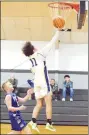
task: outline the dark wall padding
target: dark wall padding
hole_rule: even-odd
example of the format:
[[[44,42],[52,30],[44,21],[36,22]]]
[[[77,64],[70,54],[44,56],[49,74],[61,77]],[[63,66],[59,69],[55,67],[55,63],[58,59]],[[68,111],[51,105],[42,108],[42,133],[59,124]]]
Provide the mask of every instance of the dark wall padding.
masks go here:
[[[61,125],[88,125],[88,90],[75,90],[74,99],[74,101],[72,102],[68,101],[62,102],[61,100],[57,101],[53,101],[52,104],[53,102],[53,116],[52,121],[53,119],[54,124]],[[31,100],[27,101],[24,105],[28,106],[26,107],[28,108],[24,111],[22,111],[22,115],[25,121],[26,120],[28,123],[31,120],[32,116],[32,112],[34,107],[36,103],[36,101],[34,100]],[[6,105],[4,103],[4,99],[5,95],[2,91],[1,93],[1,122],[4,123],[10,123],[7,110]],[[37,120],[38,120],[38,124],[45,124],[46,122],[45,107],[45,103],[44,105]],[[20,91],[20,96],[22,96],[22,98],[25,94],[26,96],[26,89],[24,90],[23,88],[23,91]],[[61,96],[61,91],[60,93],[60,98]],[[79,99],[80,101],[77,100]]]

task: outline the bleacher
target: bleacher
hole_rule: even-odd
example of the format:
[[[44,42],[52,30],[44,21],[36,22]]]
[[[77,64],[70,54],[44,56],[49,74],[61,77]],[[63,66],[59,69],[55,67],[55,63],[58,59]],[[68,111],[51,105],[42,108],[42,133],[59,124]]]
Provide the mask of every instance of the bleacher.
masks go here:
[[[53,101],[53,116],[52,121],[53,119],[54,124],[59,125],[88,125],[88,90],[80,90],[76,89],[78,90],[74,90],[74,101],[72,102],[69,101],[69,96],[67,96],[67,101],[63,102],[64,101],[61,101],[62,96],[61,95],[61,90],[59,95],[60,96],[60,100],[58,101],[54,101],[53,99],[52,103]],[[28,106],[26,107],[28,108],[24,111],[22,111],[22,115],[25,121],[26,120],[28,123],[31,120],[32,116],[32,112],[34,107],[36,103],[36,101],[34,100],[31,100],[27,101],[24,105]],[[5,95],[2,91],[1,93],[1,122],[4,123],[10,123],[7,110],[6,105],[4,103],[4,99]],[[43,107],[37,120],[38,120],[38,124],[45,124],[46,122],[45,108],[45,104],[44,103],[44,107]],[[26,89],[24,88],[19,88],[21,98],[22,96],[23,98],[26,94],[27,87]]]

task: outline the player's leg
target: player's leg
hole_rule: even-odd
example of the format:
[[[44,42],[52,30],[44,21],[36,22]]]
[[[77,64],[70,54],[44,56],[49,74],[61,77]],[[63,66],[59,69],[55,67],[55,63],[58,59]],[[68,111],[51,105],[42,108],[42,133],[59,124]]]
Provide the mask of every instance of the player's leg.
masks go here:
[[[37,99],[37,101],[36,106],[35,106],[33,111],[32,118],[36,118],[35,119],[37,118],[40,111],[43,105],[43,99],[41,98],[39,99]],[[35,121],[33,120],[33,122],[37,122]]]
[[[51,119],[52,117],[52,96],[53,95],[49,94],[44,97],[46,106],[46,115],[47,119]],[[50,124],[51,124],[51,123],[50,122]]]
[[[52,125],[52,120],[51,122],[52,116],[52,94],[50,93],[48,94],[44,97],[46,106],[46,114],[47,120],[46,129],[47,129],[51,131],[56,131],[56,130]]]
[[[15,134],[13,135],[18,134],[18,135],[22,133],[19,131],[14,131],[14,130],[11,132],[7,134]]]
[[[41,109],[43,105],[43,99],[42,98],[40,99],[35,100],[37,101],[36,106],[34,108],[32,116],[32,120],[29,122],[29,126],[30,124],[31,129],[36,130],[39,134],[39,131],[37,127],[36,120]]]
[[[28,126],[28,125],[25,127],[24,128],[21,132],[21,133],[28,134],[32,134],[32,133],[29,127]]]

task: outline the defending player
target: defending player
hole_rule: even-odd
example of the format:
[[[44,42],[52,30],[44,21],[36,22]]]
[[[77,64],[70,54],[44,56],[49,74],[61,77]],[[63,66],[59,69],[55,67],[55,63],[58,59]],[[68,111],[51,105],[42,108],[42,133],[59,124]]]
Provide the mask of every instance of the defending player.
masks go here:
[[[13,93],[14,88],[13,88],[12,84],[8,81],[7,80],[4,84],[3,82],[2,89],[6,92],[5,103],[8,109],[9,117],[11,122],[12,132],[8,133],[9,134],[22,134],[23,131],[25,135],[26,134],[31,134],[30,128],[26,124],[22,117],[20,112],[21,110],[25,110],[26,108],[26,107],[22,105],[23,106],[19,106],[18,102],[19,102],[23,103],[27,101],[31,95],[32,91],[30,90],[27,91],[27,95],[23,98],[15,96],[17,95]]]

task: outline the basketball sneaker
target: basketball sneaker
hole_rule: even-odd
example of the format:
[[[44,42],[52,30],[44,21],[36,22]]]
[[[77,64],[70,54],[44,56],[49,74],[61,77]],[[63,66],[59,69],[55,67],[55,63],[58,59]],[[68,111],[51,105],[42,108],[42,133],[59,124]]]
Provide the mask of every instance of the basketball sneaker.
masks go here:
[[[31,121],[27,124],[32,128],[30,129],[37,131],[35,132],[40,133],[39,129],[38,128],[36,123],[33,123],[33,121]]]
[[[51,123],[51,126],[48,122],[46,125],[46,129],[51,131],[56,132],[56,130],[53,126]]]

